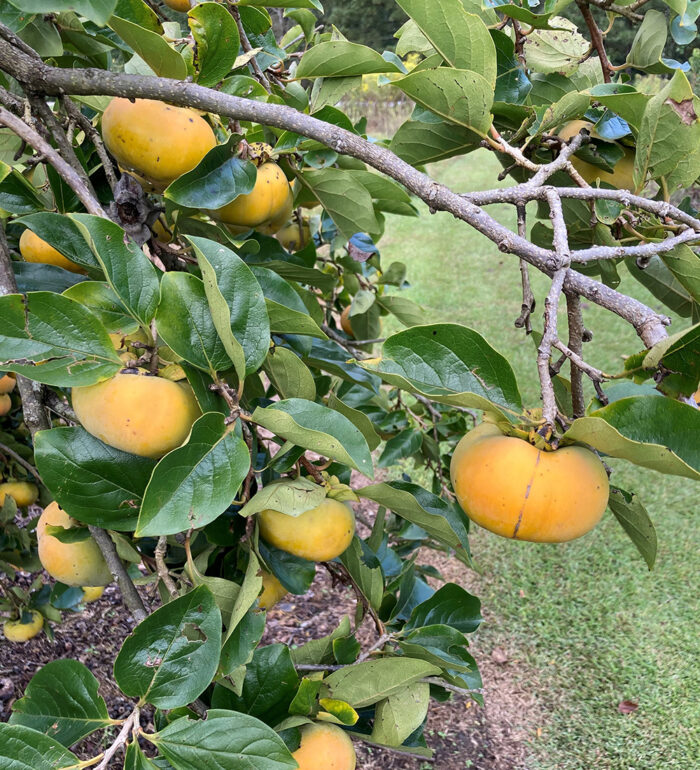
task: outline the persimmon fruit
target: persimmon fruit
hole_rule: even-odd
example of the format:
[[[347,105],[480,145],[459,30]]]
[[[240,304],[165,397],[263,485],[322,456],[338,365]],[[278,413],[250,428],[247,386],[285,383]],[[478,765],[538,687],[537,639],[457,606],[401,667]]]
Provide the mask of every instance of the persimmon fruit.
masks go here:
[[[195,110],[173,106],[157,100],[138,99],[132,100],[118,97],[111,100],[102,117],[102,134],[105,144],[120,166],[139,178],[143,177],[155,189],[161,191],[183,174],[193,169],[216,144],[216,138],[210,125]]]
[[[279,217],[285,210],[289,202],[290,191],[289,184],[281,168],[274,161],[268,161],[259,166],[254,187],[250,193],[240,195],[228,204],[212,212],[213,216],[226,224],[241,227],[256,227]],[[280,227],[285,223],[281,222]]]
[[[20,643],[25,642],[39,634],[43,627],[44,623],[44,617],[37,611],[30,611],[31,619],[23,623],[21,618],[17,620],[8,620],[3,625],[3,632],[6,639],[11,642],[16,643]]]
[[[588,184],[593,185],[599,180],[619,189],[626,189],[634,191],[635,187],[633,178],[635,158],[635,152],[633,148],[620,145],[625,155],[615,164],[613,172],[606,171],[574,155],[571,159],[573,166]],[[560,130],[559,137],[564,140],[568,140],[576,136],[584,128],[594,135],[593,124],[582,120],[576,120],[568,123]]]
[[[580,537],[594,528],[601,518],[607,506],[609,487],[606,471],[600,459],[590,450],[580,446],[569,446],[550,451],[542,451],[521,438],[505,436],[493,425],[482,426],[467,433],[455,450],[451,465],[452,484],[459,504],[471,519],[489,531],[504,537],[535,542],[564,542]]]
[[[300,746],[292,755],[297,762],[300,770],[355,770],[356,764],[356,756],[352,741],[345,731],[336,725],[319,723],[304,724],[301,730],[301,741]]]
[[[26,262],[35,263],[43,263],[57,266],[74,273],[86,274],[86,270],[83,267],[68,259],[52,246],[29,229],[25,229],[20,237],[19,244],[19,249],[22,256]]]
[[[258,598],[258,603],[259,607],[266,610],[271,608],[275,605],[288,593],[286,588],[282,584],[273,574],[263,570],[262,577],[263,589]]]
[[[11,496],[19,508],[34,504],[38,498],[39,491],[36,485],[30,482],[16,481],[18,482],[6,482],[0,484],[0,507],[4,504],[6,496]]]
[[[355,529],[355,520],[353,512],[349,505],[327,497],[320,505],[297,516],[293,516],[271,509],[264,510],[259,515],[260,532],[265,541],[282,550],[305,559],[318,562],[331,560],[345,551],[351,543]]]
[[[91,537],[72,543],[64,543],[46,531],[49,525],[69,529],[78,524],[54,501],[45,508],[37,524],[38,555],[44,569],[55,579],[67,585],[79,587],[87,586],[105,586],[113,579],[97,543]]]
[[[7,373],[0,378],[0,394],[7,394],[11,393],[14,389],[16,385],[16,379],[14,374]]]
[[[143,457],[158,458],[183,444],[190,432],[193,423],[202,413],[191,388],[188,384],[146,374],[117,373],[114,377],[95,385],[72,388],[73,407],[80,422],[87,431],[105,443],[118,449]]]

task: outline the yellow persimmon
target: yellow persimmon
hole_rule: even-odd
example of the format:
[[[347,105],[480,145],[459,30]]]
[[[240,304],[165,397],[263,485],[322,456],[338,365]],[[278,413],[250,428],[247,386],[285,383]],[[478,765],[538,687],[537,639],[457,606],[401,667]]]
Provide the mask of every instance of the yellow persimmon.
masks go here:
[[[104,590],[104,586],[82,586],[83,593],[83,597],[82,601],[86,604],[97,600],[102,597]]]
[[[97,543],[91,537],[72,543],[64,543],[46,531],[49,525],[69,529],[78,524],[54,501],[45,508],[37,524],[38,555],[44,569],[55,579],[67,585],[81,587],[86,585],[95,586],[105,586],[113,579]]]
[[[351,543],[355,529],[355,520],[353,511],[348,505],[327,497],[320,505],[295,517],[272,509],[263,510],[259,515],[260,532],[264,540],[276,547],[287,552],[311,561],[328,561],[343,553]]]
[[[135,99],[132,103],[129,99],[117,97],[111,100],[102,117],[102,134],[106,145],[121,167],[144,178],[157,190],[162,190],[181,175],[193,169],[216,144],[216,139],[212,128],[195,110],[173,106],[157,100]]]
[[[25,642],[39,634],[43,627],[44,623],[44,617],[37,611],[31,611],[31,620],[23,623],[21,619],[15,620],[8,620],[3,625],[3,632],[6,639],[11,642],[16,643]]]
[[[571,159],[573,166],[588,184],[595,185],[597,179],[619,189],[635,190],[633,178],[635,157],[634,149],[620,145],[623,149],[625,155],[615,164],[613,172],[606,171],[574,155]],[[559,137],[564,140],[569,140],[581,132],[584,128],[594,135],[593,124],[586,121],[576,120],[565,125],[559,133]]]
[[[287,590],[275,576],[263,569],[262,574],[263,589],[258,598],[258,603],[261,609],[270,609],[287,594]]]
[[[281,168],[275,162],[269,161],[258,167],[256,181],[253,189],[249,194],[240,195],[230,203],[211,213],[215,218],[227,224],[242,227],[256,227],[279,217],[288,208],[290,196],[289,184]],[[285,223],[281,222],[280,227]]]
[[[356,764],[356,754],[351,740],[347,733],[339,727],[331,724],[312,723],[304,725],[301,729],[301,740],[300,747],[292,755],[299,765],[299,770],[355,770]]]
[[[11,496],[19,507],[25,507],[35,503],[38,498],[39,490],[35,484],[28,482],[19,481],[17,482],[6,482],[0,484],[0,506],[2,506],[7,495]]]
[[[158,458],[184,443],[196,419],[202,414],[191,387],[187,384],[145,374],[119,373],[110,379],[92,386],[78,387],[72,389],[72,403],[79,420],[87,431],[109,445],[127,452],[145,457]]]
[[[25,261],[32,263],[41,263],[54,265],[75,273],[86,274],[84,268],[68,259],[48,243],[30,230],[26,228],[20,237],[19,244],[19,249],[21,254]]]

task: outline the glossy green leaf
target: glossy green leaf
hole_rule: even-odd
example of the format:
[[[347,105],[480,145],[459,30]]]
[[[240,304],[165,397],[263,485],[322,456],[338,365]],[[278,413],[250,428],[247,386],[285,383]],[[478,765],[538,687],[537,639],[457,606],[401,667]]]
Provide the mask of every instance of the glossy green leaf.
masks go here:
[[[398,5],[412,18],[433,47],[451,67],[463,70],[470,70],[483,76],[493,87],[496,81],[496,50],[486,25],[479,17],[467,12],[461,0],[397,0]]]
[[[42,263],[34,263],[14,261],[12,265],[18,292],[22,294],[37,291],[53,291],[59,293],[81,283],[88,282],[84,276],[74,273],[53,265]]]
[[[619,488],[611,487],[608,506],[645,561],[649,569],[653,568],[657,553],[657,537],[655,529],[649,515],[637,496]]]
[[[339,557],[356,585],[372,607],[377,611],[381,605],[384,589],[384,582],[381,568],[377,561],[375,566],[369,566],[363,557],[363,551],[360,539],[356,535],[349,547]]]
[[[439,624],[447,625],[463,633],[470,633],[476,630],[483,619],[480,612],[480,600],[455,583],[447,583],[437,590],[431,597],[414,608],[405,628],[412,629]]]
[[[254,164],[247,160],[242,160],[237,154],[237,148],[240,141],[240,135],[233,135],[228,141],[209,150],[197,166],[171,183],[164,193],[165,197],[182,206],[198,209],[217,209],[229,203],[240,195],[251,193],[254,186],[257,174]],[[212,5],[223,10],[222,6],[210,2],[202,5]],[[199,4],[193,11],[203,7]]]
[[[401,460],[417,453],[421,448],[423,441],[423,433],[410,427],[401,431],[387,441],[383,451],[377,462],[378,467],[384,468],[393,466]]]
[[[372,49],[362,45],[344,40],[322,42],[312,47],[305,53],[300,62],[296,74],[297,78],[340,77],[346,77],[377,73],[396,73],[400,71],[396,65],[386,60],[378,53]]]
[[[142,622],[125,641],[115,661],[114,670],[115,680],[126,696],[143,698],[159,708],[170,709],[186,705],[196,699],[211,682],[218,664],[221,636],[221,614],[210,591],[203,585],[159,608]]]
[[[372,477],[373,473],[371,455],[364,436],[345,416],[327,407],[301,399],[293,398],[276,402],[265,408],[257,407],[253,414],[253,421],[282,438],[306,449],[310,449],[330,459],[336,460]]]
[[[144,494],[136,530],[137,537],[168,535],[205,526],[224,512],[234,498],[250,467],[250,456],[244,440],[226,425],[224,415],[216,412],[203,415],[194,423],[190,437],[185,445],[172,451],[157,464]]]
[[[495,84],[494,101],[498,101],[513,104],[523,104],[531,90],[532,85],[523,68],[515,52],[514,44],[509,35],[499,30],[491,29],[490,33],[493,39],[497,58],[497,76]]]
[[[194,586],[206,586],[211,592],[215,602],[223,617],[228,617],[231,613],[234,606],[241,592],[241,586],[233,581],[219,577],[206,575],[199,570],[195,561],[190,554],[187,559],[185,570],[186,575],[190,580]]]
[[[168,44],[165,38],[154,32],[128,20],[113,16],[109,19],[109,25],[114,32],[144,60],[155,74],[160,77],[182,80],[187,76],[187,66],[181,54]]]
[[[144,754],[138,742],[135,741],[128,744],[125,754],[124,765],[124,770],[158,770],[158,766]]]
[[[213,2],[205,2],[197,5],[188,12],[188,24],[196,44],[196,54],[195,65],[198,72],[197,81],[202,86],[214,86],[226,76],[232,69],[238,53],[240,42],[238,29],[235,20],[224,6]]]
[[[297,764],[281,739],[272,729],[259,720],[246,714],[218,710],[214,719],[212,714],[206,721],[194,721],[187,718],[178,719],[148,739],[157,746],[160,752],[176,770],[200,770],[204,767],[214,767],[218,770],[241,770],[251,768],[258,770],[292,770]]]
[[[416,682],[377,704],[375,711],[375,715],[371,739],[381,744],[398,747],[416,730],[422,725],[427,715],[430,698],[430,685],[426,683]]]
[[[96,730],[107,726],[111,723],[105,702],[98,692],[99,682],[84,664],[74,660],[64,659],[50,662],[38,670],[27,686],[24,696],[13,703],[10,724],[32,728],[68,747],[79,741]]]
[[[305,594],[309,589],[315,577],[316,571],[316,563],[294,555],[270,545],[260,539],[259,544],[260,554],[272,573],[289,592],[296,595]]]
[[[469,520],[456,503],[449,503],[436,495],[413,483],[396,480],[363,487],[355,491],[358,495],[372,500],[392,511],[401,517],[425,530],[433,537],[448,546],[455,549],[457,557],[464,561],[469,561],[469,547],[468,542]]]
[[[352,408],[331,392],[328,397],[327,403],[330,408],[342,414],[350,420],[362,433],[366,440],[370,450],[374,451],[381,442],[381,439],[374,427],[372,420],[362,411]]]
[[[49,292],[34,292],[24,295],[7,295],[0,298],[0,347],[2,354],[0,369],[26,375],[37,382],[64,387],[93,384],[114,375],[123,366],[104,327],[88,309],[67,297]],[[26,360],[34,363],[18,363]]]
[[[3,162],[0,166],[0,207],[14,214],[22,215],[44,210],[46,205],[35,189],[17,170],[13,170]]]
[[[685,288],[666,265],[659,255],[654,255],[648,262],[644,270],[637,267],[634,259],[624,260],[631,275],[665,305],[682,317],[690,317],[692,313],[693,299]]]
[[[164,275],[161,281],[161,297],[156,316],[159,334],[168,346],[189,363],[211,374],[231,368],[232,363],[218,334],[213,320],[203,282],[194,275],[180,272],[169,272]]]
[[[116,0],[15,0],[11,3],[26,13],[37,14],[48,14],[63,11],[73,11],[84,16],[99,25],[104,25],[114,11]]]
[[[25,225],[40,238],[48,243],[69,260],[81,266],[102,272],[101,266],[93,254],[77,224],[68,217],[54,212],[41,212],[26,216],[16,220],[17,223]]]
[[[75,301],[88,308],[103,324],[109,333],[121,333],[126,334],[136,331],[139,324],[128,312],[115,293],[107,283],[86,280],[72,286],[63,292],[64,296]],[[57,287],[52,287],[55,292]]]
[[[437,402],[494,411],[493,407],[520,410],[521,399],[514,373],[507,359],[493,349],[481,335],[471,329],[455,324],[434,324],[413,327],[393,335],[386,340],[383,346],[381,359],[376,363],[362,362],[364,367],[380,376],[383,381],[400,388],[421,394]]]
[[[155,461],[120,451],[102,442],[80,427],[63,427],[38,432],[35,436],[35,461],[45,483],[60,506],[71,516],[82,522],[114,530],[130,531],[135,529],[140,501],[155,465]]]
[[[687,245],[680,245],[674,249],[661,255],[661,259],[681,284],[693,298],[695,302],[700,303],[700,256]]]
[[[236,669],[249,663],[252,659],[253,653],[262,638],[266,623],[266,612],[252,610],[247,612],[235,626],[223,644],[220,659],[220,670],[223,675],[228,676]]]
[[[9,770],[52,770],[74,766],[79,763],[78,758],[55,739],[28,727],[0,722],[0,767]]]
[[[363,662],[335,671],[323,680],[333,698],[345,701],[355,708],[361,708],[378,702],[398,692],[423,678],[439,674],[439,668],[423,661],[414,659],[396,657]]]
[[[249,502],[240,509],[239,515],[246,517],[267,509],[282,511],[289,516],[297,516],[320,505],[326,499],[326,489],[306,477],[301,477],[294,479],[280,479],[267,484],[252,497]]]
[[[295,334],[305,336],[312,336],[323,340],[328,339],[326,335],[308,313],[302,313],[279,304],[267,298],[265,302],[267,310],[271,332],[281,334]]]
[[[146,326],[154,317],[159,297],[159,283],[157,270],[140,248],[132,242],[125,243],[125,233],[119,226],[107,219],[87,214],[74,214],[70,217],[75,221],[84,238],[103,269],[109,285],[127,309]]]
[[[350,619],[346,616],[344,616],[337,627],[329,634],[321,638],[312,640],[301,646],[291,650],[292,658],[296,665],[328,663],[334,661],[332,644],[333,640],[347,636],[351,633],[351,628]]]
[[[219,244],[204,238],[189,236],[188,240],[193,244],[202,273],[204,286],[214,325],[225,348],[235,367],[240,378],[258,369],[269,351],[269,321],[262,290],[250,269],[233,251]]]
[[[451,123],[473,131],[484,137],[492,122],[491,109],[493,102],[493,86],[480,74],[467,70],[457,70],[449,68],[414,72],[397,81],[393,81],[392,85],[398,88],[412,100]]]
[[[299,681],[288,647],[282,644],[274,644],[256,649],[251,662],[247,666],[241,695],[237,696],[234,692],[222,686],[216,686],[211,702],[214,708],[224,708],[243,713],[262,719],[269,724],[274,724],[283,719],[298,687]]]
[[[688,329],[684,330],[663,340],[648,351],[642,363],[644,369],[653,371],[661,367],[664,375],[658,383],[658,388],[671,396],[676,397],[680,394],[687,396],[692,396],[698,388],[700,380],[700,323]]]
[[[655,396],[641,396],[621,399],[576,420],[563,436],[567,439],[585,443],[602,452],[660,472],[700,480],[700,444],[697,439],[700,429],[700,410],[669,398],[659,398]]]

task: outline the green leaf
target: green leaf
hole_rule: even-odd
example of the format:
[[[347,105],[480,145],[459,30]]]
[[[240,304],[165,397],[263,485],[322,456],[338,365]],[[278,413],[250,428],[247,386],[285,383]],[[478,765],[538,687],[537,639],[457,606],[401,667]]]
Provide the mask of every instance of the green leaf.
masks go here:
[[[430,684],[417,682],[399,691],[388,698],[379,702],[376,707],[371,740],[381,744],[398,747],[416,730],[422,725],[427,715],[430,698]]]
[[[52,291],[58,293],[64,292],[65,290],[81,283],[87,282],[84,276],[70,272],[64,269],[50,264],[13,261],[12,265],[18,292],[22,294],[35,291]]]
[[[291,309],[267,298],[265,302],[268,314],[271,332],[281,334],[295,334],[305,336],[312,336],[324,340],[329,338],[308,314]]]
[[[161,709],[171,709],[186,705],[196,699],[211,682],[218,664],[221,636],[221,615],[208,588],[201,586],[160,608],[141,622],[125,641],[114,663],[114,678],[126,696],[141,698]],[[165,747],[157,743],[166,756]],[[160,739],[169,728],[158,734]]]
[[[206,294],[215,328],[241,379],[247,374],[257,370],[264,360],[269,349],[269,322],[262,289],[248,266],[231,250],[215,242],[204,238],[187,236],[195,250],[202,274]]]
[[[262,638],[266,623],[266,613],[258,611],[248,611],[235,626],[222,647],[220,662],[220,670],[223,676],[228,676],[236,669],[247,664],[252,659],[253,653]]]
[[[87,18],[101,26],[105,24],[113,12],[116,4],[116,0],[13,0],[12,4],[19,8],[26,13],[37,14],[50,14],[65,11],[72,11]]]
[[[226,640],[230,637],[231,633],[255,603],[259,595],[263,585],[262,575],[259,561],[255,553],[250,551],[244,579],[233,606],[229,615],[225,615],[225,624],[228,630]]]
[[[381,439],[375,429],[371,419],[363,412],[349,406],[335,395],[332,391],[328,397],[327,404],[330,408],[342,414],[346,417],[361,431],[367,442],[369,448],[372,452],[381,443]]]
[[[439,675],[439,668],[423,661],[404,657],[405,658],[387,658],[359,663],[336,671],[323,680],[333,698],[345,701],[355,708],[360,708],[371,705],[389,697],[425,677]]]
[[[693,298],[695,302],[700,303],[700,256],[687,245],[682,244],[672,250],[660,255],[663,262],[671,271],[675,277]]]
[[[379,375],[383,381],[405,390],[418,393],[440,403],[499,412],[497,407],[520,411],[521,399],[514,373],[507,359],[493,349],[483,337],[475,331],[457,324],[434,324],[413,327],[393,335],[386,340],[383,346],[381,359],[376,363],[360,362],[363,367]]]
[[[0,765],[7,770],[53,770],[74,766],[80,762],[77,757],[58,743],[55,738],[51,738],[33,729],[19,725],[12,725],[0,721]]]
[[[365,597],[373,609],[379,610],[382,601],[384,590],[384,583],[382,570],[377,560],[376,566],[369,566],[363,558],[363,551],[360,539],[355,535],[350,545],[339,557],[351,576],[354,582]]]
[[[625,263],[632,277],[648,289],[650,293],[670,309],[683,317],[690,317],[693,309],[693,299],[685,288],[666,265],[659,255],[654,255],[648,262],[644,269],[638,268],[633,258],[626,258]]]
[[[257,172],[253,163],[237,156],[237,148],[241,137],[234,133],[226,143],[218,145],[210,150],[195,168],[181,176],[170,184],[164,193],[165,197],[182,206],[197,209],[216,209],[222,207],[241,195],[250,193],[254,188]],[[205,3],[195,7],[191,13],[205,6],[212,5],[223,10],[223,7],[212,3]]]
[[[184,80],[187,76],[187,66],[181,54],[169,45],[163,37],[128,20],[113,16],[109,19],[109,27],[147,63],[156,76],[180,80]]]
[[[328,168],[320,170],[306,171],[301,175],[301,181],[309,187],[331,217],[342,234],[348,239],[357,232],[377,233],[379,229],[371,196],[365,185],[342,169]]]
[[[497,77],[495,85],[494,101],[515,104],[523,104],[532,88],[532,84],[523,70],[522,66],[515,52],[515,46],[509,35],[504,32],[492,29],[490,33],[494,43],[497,57]]]
[[[653,10],[646,13],[633,41],[632,46],[628,55],[626,64],[641,70],[651,72],[658,68],[666,41],[667,35],[667,21],[665,15],[659,11]]]
[[[529,34],[525,41],[524,50],[527,66],[536,72],[545,74],[558,73],[564,75],[570,75],[574,73],[587,53],[590,45],[583,36],[579,33],[575,24],[567,19],[556,17],[556,29],[538,29]]]
[[[414,608],[405,628],[412,629],[439,624],[449,626],[463,633],[470,633],[475,631],[483,619],[480,612],[480,600],[456,584],[448,582],[435,592],[431,597]]]
[[[378,53],[371,48],[344,40],[322,42],[312,47],[305,53],[300,62],[296,74],[297,79],[325,77],[346,77],[377,73],[396,73],[400,72],[399,68],[394,64],[386,60]]]
[[[365,439],[361,432],[342,414],[322,405],[296,398],[275,402],[266,408],[257,407],[252,416],[253,421],[282,438],[306,449],[310,449],[328,458],[340,462],[364,473],[371,478],[373,474],[371,455]]]
[[[358,495],[372,500],[392,511],[399,516],[420,527],[440,542],[456,550],[456,556],[467,563],[470,559],[468,542],[469,520],[456,504],[448,502],[417,485],[403,481],[391,481],[364,487],[356,490]]]
[[[142,0],[117,0],[116,6],[113,11],[114,15],[137,24],[156,33],[162,33],[162,28],[154,11]]]
[[[322,12],[323,8],[320,0],[239,0],[238,4],[242,6],[265,7],[288,8],[312,8]]]
[[[646,510],[636,495],[615,487],[611,487],[608,504],[615,517],[630,538],[648,566],[649,570],[653,569],[657,553],[657,535],[653,524]]]
[[[649,350],[642,363],[643,369],[655,371],[662,365],[664,377],[658,383],[658,389],[676,398],[680,394],[691,397],[697,390],[700,379],[700,323],[692,327],[666,338]]]
[[[98,693],[99,682],[84,664],[74,660],[65,659],[50,662],[37,671],[28,684],[24,696],[13,703],[10,724],[33,728],[68,747],[79,741],[96,730],[108,726],[111,722],[104,700]]]
[[[282,398],[296,397],[312,401],[316,398],[316,386],[312,375],[309,369],[294,352],[287,348],[277,346],[270,349],[264,367],[272,385]]]
[[[638,131],[641,125],[642,118],[647,104],[651,97],[647,94],[640,93],[633,87],[629,85],[616,83],[598,85],[592,88],[590,92],[595,99],[624,119],[630,126]]]
[[[306,477],[300,477],[295,479],[280,479],[267,484],[252,497],[239,511],[239,515],[246,517],[267,509],[282,511],[291,516],[297,516],[320,505],[326,499],[326,489]]]
[[[193,721],[187,718],[178,719],[153,736],[149,736],[149,741],[155,744],[166,760],[178,770],[200,770],[204,767],[215,767],[219,770],[241,770],[248,767],[257,770],[292,770],[297,764],[282,740],[272,729],[259,720],[246,714],[218,710],[215,719],[212,715],[205,721]]]
[[[15,220],[18,224],[22,224],[52,246],[65,257],[76,264],[102,272],[101,266],[93,255],[77,225],[67,216],[52,212],[39,212]]]
[[[493,102],[493,87],[483,76],[468,70],[457,70],[449,68],[414,72],[391,84],[401,90],[412,100],[451,123],[473,131],[481,136],[485,136],[492,122],[491,110]]]
[[[125,243],[125,234],[121,227],[107,219],[87,214],[74,214],[70,217],[76,224],[103,269],[109,285],[127,309],[143,324],[147,326],[154,317],[159,297],[159,289],[158,274],[154,266],[139,247],[133,242]]]
[[[424,325],[428,319],[428,314],[425,309],[411,300],[401,296],[391,295],[383,295],[376,300],[379,305],[391,313],[404,325],[409,327],[420,325]]]
[[[198,71],[197,82],[203,86],[214,86],[230,72],[237,57],[240,43],[239,32],[235,21],[227,9],[215,2],[205,2],[197,5],[188,12],[188,24],[196,44],[196,53],[195,66]]]
[[[167,272],[161,280],[161,298],[156,315],[158,331],[165,343],[181,357],[196,367],[211,374],[231,368],[232,363],[218,334],[213,320],[203,282],[195,276],[181,272]]]
[[[316,563],[283,551],[260,540],[258,545],[260,553],[272,573],[289,592],[296,595],[302,595],[308,591],[315,577],[316,569]]]
[[[158,770],[158,766],[144,754],[137,741],[133,741],[127,745],[124,762],[124,770]]]
[[[126,453],[109,446],[79,427],[62,427],[38,432],[35,436],[35,461],[44,482],[61,507],[71,516],[82,522],[109,529],[128,531],[135,529],[139,504],[156,461]]]
[[[663,473],[682,476],[696,480],[700,480],[700,445],[697,440],[700,429],[700,410],[672,399],[653,396],[640,396],[620,399],[575,421],[563,436],[569,440],[585,443],[602,452]]]
[[[458,127],[451,123],[441,121],[435,122],[426,122],[415,120],[409,120],[402,124],[392,138],[389,147],[398,157],[414,166],[418,166],[434,162],[470,152],[480,146],[481,137],[469,130]]]
[[[17,170],[13,170],[3,162],[0,166],[0,207],[14,214],[22,215],[44,210],[46,205],[35,189]]]
[[[467,12],[461,0],[397,0],[397,4],[413,19],[432,46],[452,68],[470,70],[483,76],[494,87],[496,80],[496,50],[486,25],[479,17]]]
[[[138,328],[139,324],[128,312],[117,296],[108,284],[95,281],[83,281],[63,291],[64,296],[75,301],[88,308],[102,323],[110,334],[118,332],[125,334],[133,333]]]
[[[220,685],[215,687],[212,699],[212,708],[223,708],[257,717],[270,724],[275,724],[283,719],[298,687],[299,681],[288,647],[282,644],[273,644],[256,650],[251,661],[247,666],[241,695],[237,696],[234,692]]]
[[[0,298],[0,347],[4,361],[0,359],[0,369],[19,373],[41,383],[63,387],[90,385],[114,375],[123,367],[104,327],[90,311],[78,303],[61,295],[50,292],[34,292],[24,295],[7,295]],[[34,363],[18,363],[24,361]]]
[[[319,639],[312,640],[301,646],[291,650],[292,658],[296,665],[329,663],[334,660],[332,644],[335,639],[346,637],[351,633],[351,628],[350,619],[345,615],[340,622],[337,628],[328,635]]]
[[[302,677],[298,690],[289,706],[289,713],[292,715],[298,715],[307,716],[312,714],[316,705],[316,701],[321,685],[321,680]]]
[[[171,452],[158,462],[144,494],[136,530],[137,537],[168,535],[205,526],[224,512],[234,498],[250,467],[250,456],[245,441],[233,430],[226,427],[224,414],[214,412],[203,415],[195,422],[188,443]]]
[[[393,466],[402,459],[407,458],[419,451],[423,442],[423,433],[410,427],[401,431],[387,441],[383,451],[377,462],[378,467],[384,468]]]
[[[195,586],[206,586],[211,592],[214,598],[216,605],[224,617],[229,616],[241,592],[241,588],[238,583],[222,578],[203,574],[197,567],[195,561],[190,554],[187,559],[185,570],[187,576]]]

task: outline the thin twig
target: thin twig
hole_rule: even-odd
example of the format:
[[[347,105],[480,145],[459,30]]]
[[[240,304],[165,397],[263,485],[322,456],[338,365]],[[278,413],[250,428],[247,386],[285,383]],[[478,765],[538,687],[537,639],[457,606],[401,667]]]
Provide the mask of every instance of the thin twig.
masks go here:
[[[0,442],[0,452],[8,455],[14,459],[17,462],[29,473],[36,479],[38,483],[43,485],[43,481],[37,469],[28,462],[12,449],[8,446]]]
[[[241,19],[239,10],[236,5],[229,2],[229,10],[235,21],[238,28],[242,50],[247,54],[254,50],[248,38]],[[257,62],[256,57],[253,55],[250,60],[253,71],[256,77],[268,92],[272,89],[271,88],[269,81]]]
[[[612,78],[613,69],[608,58],[605,48],[602,34],[596,22],[590,9],[589,3],[585,0],[577,0],[577,4],[588,28],[592,44],[599,58],[602,70],[604,81],[607,83],[611,82]]]
[[[514,323],[515,327],[520,328],[525,328],[526,334],[530,334],[532,330],[531,315],[535,308],[536,304],[530,281],[528,264],[522,258],[519,261],[521,276],[522,295],[521,312],[519,316]],[[525,238],[527,234],[526,227],[526,205],[523,203],[517,205],[517,226],[519,236]]]
[[[135,706],[133,711],[124,723],[119,733],[109,748],[104,753],[102,760],[93,770],[106,770],[109,766],[112,759],[119,749],[126,744],[133,730],[138,727],[140,718],[140,710],[138,706]]]
[[[145,619],[148,613],[144,603],[119,556],[115,545],[107,531],[94,525],[89,525],[89,530],[104,557],[111,574],[119,586],[122,596],[125,605],[135,619],[137,623]]]
[[[158,576],[163,582],[171,598],[175,599],[179,596],[177,588],[173,580],[165,563],[165,558],[167,550],[167,536],[160,536],[154,552],[154,557],[157,569]]]
[[[568,346],[571,351],[580,357],[582,356],[583,338],[584,328],[580,300],[579,296],[566,294],[568,326]],[[574,419],[585,416],[585,401],[583,389],[582,372],[572,359],[570,365],[572,412]]]

